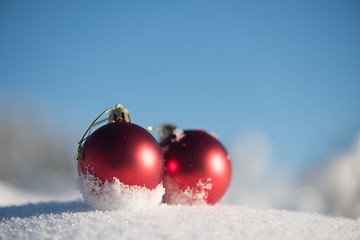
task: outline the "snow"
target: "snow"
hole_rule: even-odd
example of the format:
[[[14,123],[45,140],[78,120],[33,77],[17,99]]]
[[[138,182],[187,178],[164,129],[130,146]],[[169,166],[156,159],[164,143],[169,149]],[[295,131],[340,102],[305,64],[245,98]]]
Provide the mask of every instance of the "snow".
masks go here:
[[[64,202],[47,202],[17,206],[9,206],[0,208],[0,239],[342,239],[360,239],[360,220],[355,220],[340,218],[334,218],[314,213],[293,212],[282,210],[258,209],[241,206],[220,205],[210,206],[163,205],[150,207],[138,211],[128,210],[116,210],[110,211],[94,210],[81,200]]]
[[[80,194],[67,196],[76,199],[51,201],[47,200],[39,201],[42,197],[35,194],[22,193],[20,189],[12,189],[12,186],[1,183],[1,192],[10,199],[18,197],[30,200],[34,203],[11,205],[3,203],[0,209],[0,239],[102,239],[342,239],[360,239],[360,218],[352,219],[326,216],[315,212],[311,213],[282,210],[253,208],[239,205],[233,205],[219,204],[214,206],[206,205],[176,205],[160,204],[160,198],[164,191],[161,185],[150,193],[140,188],[125,188],[121,183],[115,182],[105,187],[105,196],[98,198],[87,195],[94,186],[89,179],[79,179],[84,182],[82,188],[89,188],[87,192],[83,193],[84,198],[91,198],[86,201],[80,198]],[[56,194],[42,199],[60,199]],[[113,210],[98,210],[100,208]],[[94,201],[103,201],[94,204]]]
[[[87,203],[95,209],[108,210],[127,209],[134,210],[158,205],[161,203],[165,190],[161,182],[153,191],[145,187],[127,185],[119,181],[119,179],[115,178],[111,181],[106,180],[103,184],[100,179],[88,173],[89,174],[82,174],[78,177],[77,184],[83,197]]]
[[[196,185],[196,187],[192,187],[188,186],[183,188],[175,181],[169,176],[165,176],[163,182],[163,183],[167,190],[164,195],[164,202],[172,204],[196,205],[206,205],[206,199],[208,198],[209,192],[212,188],[211,178],[205,179],[207,180],[200,179]]]
[[[26,190],[19,188],[11,184],[2,182],[0,180],[0,207],[14,205],[18,206],[30,203],[46,202],[51,201],[68,201],[76,199],[81,197],[80,193],[76,190],[75,186],[64,191],[53,193],[48,193]]]
[[[231,185],[226,197],[225,202],[229,204],[239,205],[245,205],[254,207],[284,209],[311,212],[316,212],[328,215],[352,218],[356,218],[360,216],[360,132],[357,136],[351,146],[346,149],[337,150],[326,158],[305,171],[299,176],[295,171],[284,164],[275,164],[272,154],[273,148],[271,141],[267,136],[260,132],[252,132],[249,134],[243,134],[240,138],[235,141],[232,152],[233,176]]]
[[[80,191],[66,192],[47,195],[21,189],[4,182],[0,182],[0,239],[108,239],[342,239],[360,239],[360,218],[354,219],[327,216],[314,212],[305,212],[248,207],[242,204],[236,204],[230,205],[222,203],[214,206],[202,205],[174,205],[160,204],[164,189],[161,185],[157,188],[149,192],[142,189],[124,187],[119,181],[104,187],[109,195],[100,197],[90,194],[96,185],[86,182],[86,177],[82,185],[78,185],[86,202],[81,197]],[[310,199],[305,198],[299,200],[304,204],[314,205],[314,196]],[[313,188],[308,188],[303,196],[309,196],[314,195]]]

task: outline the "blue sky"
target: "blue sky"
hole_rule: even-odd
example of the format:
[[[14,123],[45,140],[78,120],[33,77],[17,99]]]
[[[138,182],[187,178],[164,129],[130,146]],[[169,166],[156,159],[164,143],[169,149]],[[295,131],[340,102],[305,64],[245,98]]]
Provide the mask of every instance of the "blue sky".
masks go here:
[[[28,109],[35,113],[39,106],[50,111],[57,124],[79,138],[93,119],[106,108],[121,103],[130,110],[133,122],[143,126],[172,122],[185,129],[201,127],[210,132],[215,132],[228,149],[238,137],[250,131],[262,132],[270,141],[273,148],[273,158],[279,163],[301,169],[307,167],[338,150],[349,147],[360,128],[360,3],[356,1],[160,1],[19,1],[3,0],[0,4],[0,97],[3,105],[26,104]]]

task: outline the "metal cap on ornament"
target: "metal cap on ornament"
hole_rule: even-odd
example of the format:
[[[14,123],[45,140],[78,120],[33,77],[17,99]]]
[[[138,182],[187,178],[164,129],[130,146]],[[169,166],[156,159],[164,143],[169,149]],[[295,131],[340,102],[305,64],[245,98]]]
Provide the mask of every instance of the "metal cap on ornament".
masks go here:
[[[110,111],[109,118],[109,123],[114,122],[131,122],[130,114],[128,109],[124,108],[121,104],[117,104],[115,108]]]

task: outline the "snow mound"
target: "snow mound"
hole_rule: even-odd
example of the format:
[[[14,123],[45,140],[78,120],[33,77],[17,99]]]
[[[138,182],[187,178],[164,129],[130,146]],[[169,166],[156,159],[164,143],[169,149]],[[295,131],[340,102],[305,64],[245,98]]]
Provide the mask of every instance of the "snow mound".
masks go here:
[[[111,182],[106,180],[103,184],[97,177],[90,174],[80,174],[77,181],[77,185],[85,201],[91,206],[96,209],[103,210],[131,209],[134,210],[158,205],[162,202],[162,197],[165,191],[164,187],[160,183],[153,191],[145,187],[128,185],[121,182],[115,177]]]
[[[74,201],[72,202],[54,202],[5,207],[0,207],[0,239],[60,239],[156,239],[269,239],[293,239],[297,240],[304,239],[337,239],[341,240],[354,239],[360,239],[360,219],[356,220],[328,217],[324,215],[289,211],[256,209],[239,206],[228,206],[224,205],[208,206],[161,205],[155,207],[142,209],[142,211],[122,210],[109,211],[93,210],[82,201]]]

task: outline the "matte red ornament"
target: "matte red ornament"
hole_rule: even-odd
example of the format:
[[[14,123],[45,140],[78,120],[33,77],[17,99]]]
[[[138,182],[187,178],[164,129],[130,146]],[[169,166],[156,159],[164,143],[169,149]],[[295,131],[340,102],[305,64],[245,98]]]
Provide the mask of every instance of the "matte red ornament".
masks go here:
[[[160,145],[163,151],[165,160],[165,173],[164,180],[165,194],[163,198],[163,202],[173,204],[195,204],[200,203],[215,204],[224,196],[230,184],[232,173],[230,157],[223,145],[213,136],[202,130],[197,130],[179,131],[176,129],[174,133],[168,135],[162,138]]]
[[[126,115],[121,117],[109,114],[113,120],[98,129],[89,136],[79,151],[78,162],[78,172],[85,174],[89,173],[99,178],[102,182],[111,181],[115,178],[126,184],[131,185],[145,186],[150,189],[156,188],[162,179],[164,166],[163,155],[156,139],[147,131],[143,128],[130,122],[130,116],[127,121]]]

